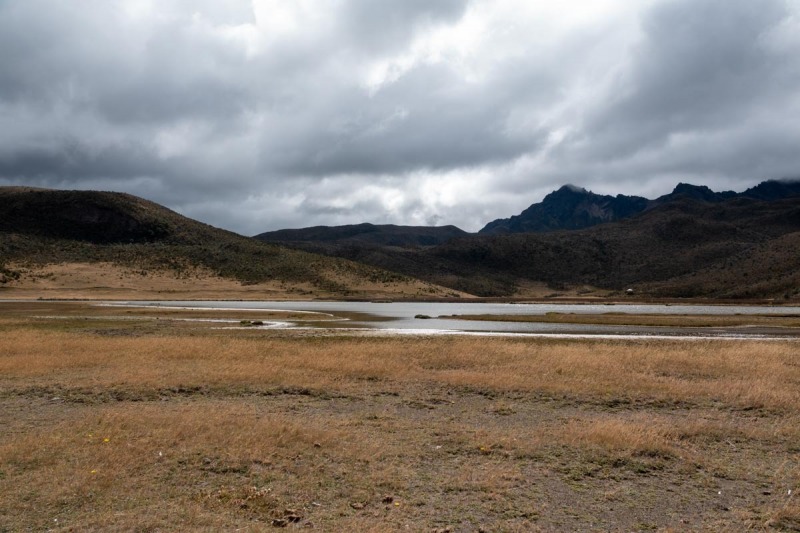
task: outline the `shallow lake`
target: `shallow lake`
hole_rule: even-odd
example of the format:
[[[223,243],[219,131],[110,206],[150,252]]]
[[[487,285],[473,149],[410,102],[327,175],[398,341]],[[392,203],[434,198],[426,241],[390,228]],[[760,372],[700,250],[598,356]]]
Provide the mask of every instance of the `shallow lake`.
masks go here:
[[[306,326],[322,327],[384,329],[410,333],[459,332],[473,332],[566,335],[665,336],[755,338],[797,336],[797,330],[790,328],[749,328],[745,327],[705,328],[680,328],[658,327],[474,321],[455,320],[437,317],[452,315],[486,314],[497,315],[543,315],[549,312],[585,314],[621,313],[638,314],[746,315],[751,314],[800,315],[800,307],[719,305],[589,304],[568,304],[546,303],[516,304],[453,302],[348,302],[314,301],[138,301],[134,302],[113,302],[118,304],[211,309],[253,309],[322,312],[344,319],[336,322],[302,323]],[[428,315],[431,319],[416,319],[415,315]]]

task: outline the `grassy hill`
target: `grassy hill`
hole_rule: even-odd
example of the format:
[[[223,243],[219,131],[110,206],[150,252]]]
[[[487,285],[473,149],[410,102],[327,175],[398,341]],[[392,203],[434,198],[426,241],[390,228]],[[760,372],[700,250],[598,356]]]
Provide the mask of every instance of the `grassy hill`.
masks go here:
[[[800,199],[764,202],[747,199],[734,199],[714,204],[692,200],[685,200],[665,205],[628,220],[579,231],[564,231],[545,234],[523,234],[456,240],[430,251],[446,265],[476,265],[483,276],[498,271],[518,279],[533,279],[547,282],[556,289],[572,284],[586,284],[617,290],[629,288],[659,296],[741,298],[746,297],[795,297],[800,289],[800,254],[796,245],[800,240]]]
[[[245,285],[272,282],[308,287],[315,293],[342,296],[354,295],[359,287],[375,287],[379,293],[395,291],[408,294],[421,291],[431,295],[442,295],[442,289],[421,284],[407,276],[337,258],[325,257],[251,239],[192,220],[155,203],[128,194],[91,191],[66,191],[0,186],[0,286],[12,284],[26,271],[41,265],[68,263],[107,263],[144,272],[168,272],[178,277],[198,268],[216,275]]]
[[[196,277],[198,270],[245,287],[272,283],[272,290],[305,295],[341,297],[439,297],[470,294],[485,296],[526,296],[525,288],[537,283],[552,295],[589,286],[621,294],[631,287],[636,294],[665,297],[778,298],[786,301],[800,299],[800,198],[760,199],[742,196],[712,201],[685,195],[627,219],[579,230],[497,235],[465,235],[456,228],[428,229],[362,225],[343,228],[315,228],[277,233],[289,239],[311,234],[315,240],[286,242],[286,246],[261,242],[191,220],[154,203],[127,194],[89,191],[60,191],[12,187],[0,189],[0,287],[13,287],[32,270],[54,264],[109,264],[128,269],[121,277],[158,272],[179,278]]]
[[[305,250],[338,256],[392,270],[466,292],[483,296],[513,296],[529,282],[544,282],[555,292],[584,285],[621,292],[631,287],[639,294],[669,297],[754,298],[798,298],[800,290],[800,198],[766,201],[741,197],[709,201],[683,196],[630,218],[581,230],[470,236],[450,240],[440,245],[418,250],[324,242],[293,243]]]

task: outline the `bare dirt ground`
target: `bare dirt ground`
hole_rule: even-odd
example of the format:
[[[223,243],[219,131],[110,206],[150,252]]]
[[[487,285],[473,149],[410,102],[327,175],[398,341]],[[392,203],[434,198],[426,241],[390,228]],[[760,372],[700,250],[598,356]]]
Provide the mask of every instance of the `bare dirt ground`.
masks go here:
[[[371,338],[260,330],[178,318],[240,319],[220,311],[213,317],[175,311],[106,309],[75,303],[0,303],[0,472],[0,531],[188,531],[303,529],[341,531],[800,531],[800,398],[800,361],[796,342],[602,341],[451,337]]]

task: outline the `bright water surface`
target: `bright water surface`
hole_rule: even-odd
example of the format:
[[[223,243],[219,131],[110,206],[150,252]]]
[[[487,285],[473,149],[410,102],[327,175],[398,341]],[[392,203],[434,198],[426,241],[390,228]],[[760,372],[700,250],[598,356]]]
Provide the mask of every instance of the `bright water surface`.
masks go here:
[[[563,304],[551,303],[517,304],[455,302],[394,302],[388,303],[368,302],[284,301],[154,301],[150,302],[115,302],[119,304],[214,309],[253,309],[321,312],[348,319],[336,322],[298,323],[305,326],[385,329],[419,333],[448,331],[545,334],[652,336],[745,337],[772,337],[797,336],[796,330],[786,328],[740,328],[677,328],[628,326],[470,321],[446,319],[439,316],[479,314],[504,315],[541,315],[551,312],[583,314],[621,313],[632,314],[669,314],[722,315],[751,314],[800,315],[800,307],[684,305],[607,304]],[[415,319],[415,315],[428,315],[432,319]]]

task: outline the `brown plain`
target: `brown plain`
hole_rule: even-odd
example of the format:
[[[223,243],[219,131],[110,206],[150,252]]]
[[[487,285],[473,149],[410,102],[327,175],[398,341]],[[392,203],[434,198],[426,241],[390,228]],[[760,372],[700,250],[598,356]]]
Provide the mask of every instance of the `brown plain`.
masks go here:
[[[486,531],[639,530],[690,531],[797,530],[800,526],[800,443],[800,345],[793,341],[607,341],[456,337],[360,337],[326,331],[221,329],[219,324],[175,321],[176,313],[116,314],[75,304],[3,304],[0,311],[0,531],[221,530],[307,527],[325,531]]]

